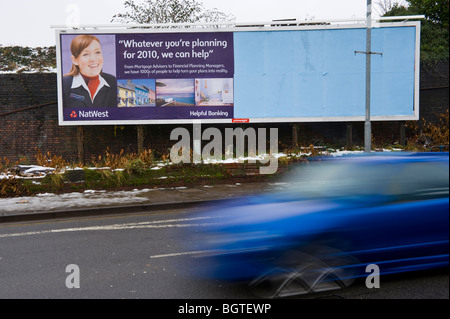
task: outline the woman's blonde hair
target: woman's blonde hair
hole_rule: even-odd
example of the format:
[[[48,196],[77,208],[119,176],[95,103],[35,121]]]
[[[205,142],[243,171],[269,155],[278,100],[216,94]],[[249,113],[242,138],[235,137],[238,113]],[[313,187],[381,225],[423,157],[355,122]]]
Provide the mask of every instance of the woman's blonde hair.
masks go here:
[[[78,58],[82,51],[88,47],[93,41],[98,41],[96,42],[100,43],[99,39],[96,36],[92,35],[78,35],[72,40],[70,49],[73,57]],[[76,76],[80,74],[79,67],[74,64],[72,64],[71,70],[64,76]]]

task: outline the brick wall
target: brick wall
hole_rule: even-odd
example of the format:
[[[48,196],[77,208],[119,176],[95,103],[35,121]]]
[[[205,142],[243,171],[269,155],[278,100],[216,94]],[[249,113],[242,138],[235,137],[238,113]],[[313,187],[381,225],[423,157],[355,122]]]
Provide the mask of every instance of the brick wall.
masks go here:
[[[19,157],[29,157],[36,153],[35,149],[38,148],[46,151],[70,154],[73,150],[67,148],[67,139],[73,134],[71,129],[63,129],[58,126],[57,113],[57,104],[45,105],[44,104],[56,101],[56,89],[55,84],[56,78],[56,74],[2,74],[0,80],[0,157],[6,157],[13,160]],[[41,104],[44,106],[28,109],[20,110],[28,107]]]
[[[28,158],[32,163],[37,149],[61,156],[70,161],[76,161],[78,156],[77,147],[77,127],[62,127],[58,126],[56,73],[35,73],[33,74],[0,74],[0,159],[5,157],[11,160],[16,160],[20,157]],[[86,161],[101,154],[108,148],[111,152],[118,153],[122,149],[126,152],[137,152],[137,131],[136,126],[84,126],[84,156]],[[447,111],[449,104],[449,91],[448,62],[442,62],[430,69],[421,68],[420,117],[432,122],[436,121],[437,115]],[[329,144],[343,147],[347,142],[347,123],[297,123],[298,141],[301,146],[307,146],[311,144]],[[170,140],[170,132],[179,125],[148,125],[144,127],[144,147],[151,149],[158,155],[166,154],[174,142]],[[371,125],[375,144],[381,144],[399,142],[401,122],[375,122]],[[280,151],[292,146],[292,124],[275,124],[266,126],[259,124],[251,127],[275,127],[279,128]],[[354,145],[363,145],[364,135],[364,123],[352,123],[352,141]],[[222,130],[230,125],[215,125]],[[183,126],[191,130],[191,126]]]
[[[438,115],[446,112],[449,107],[449,66],[448,61],[438,63],[433,67],[423,68],[421,69],[420,84],[421,89],[420,92],[420,120],[424,119],[428,122],[432,122],[436,121]]]

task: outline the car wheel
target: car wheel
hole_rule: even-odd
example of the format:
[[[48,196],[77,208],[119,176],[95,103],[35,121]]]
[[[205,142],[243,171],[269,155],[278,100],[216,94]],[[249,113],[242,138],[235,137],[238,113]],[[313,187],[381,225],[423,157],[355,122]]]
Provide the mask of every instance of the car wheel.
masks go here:
[[[353,283],[356,272],[356,267],[351,267],[358,264],[357,260],[351,256],[339,250],[323,246],[312,246],[307,249],[300,251],[290,251],[282,256],[276,266],[250,282],[250,287],[257,296],[264,298],[283,298],[292,296],[326,291],[340,289],[348,286]]]

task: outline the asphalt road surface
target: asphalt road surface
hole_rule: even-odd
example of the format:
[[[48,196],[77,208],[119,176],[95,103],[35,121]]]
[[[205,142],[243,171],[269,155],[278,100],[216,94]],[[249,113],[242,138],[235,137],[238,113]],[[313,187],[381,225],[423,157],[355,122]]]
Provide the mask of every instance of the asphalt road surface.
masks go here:
[[[189,230],[211,221],[196,218],[196,211],[176,211],[96,218],[70,219],[25,223],[0,224],[0,298],[51,298],[71,298],[82,299],[86,298],[165,299],[254,299],[254,295],[243,287],[218,281],[204,281],[191,277],[187,261],[196,251],[194,247],[189,247]],[[295,299],[449,299],[449,282],[448,269],[435,271],[380,278],[380,288],[367,289],[363,280],[343,290],[298,297]]]

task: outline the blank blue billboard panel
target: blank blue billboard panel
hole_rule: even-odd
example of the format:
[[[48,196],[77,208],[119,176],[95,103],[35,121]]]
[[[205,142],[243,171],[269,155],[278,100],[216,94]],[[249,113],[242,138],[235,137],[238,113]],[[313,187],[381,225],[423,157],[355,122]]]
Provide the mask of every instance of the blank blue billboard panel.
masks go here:
[[[357,118],[365,115],[365,67],[366,55],[354,51],[365,51],[366,43],[366,28],[346,29],[243,32],[234,32],[235,58],[235,117],[256,119],[297,118],[323,118],[327,120],[334,118]],[[414,105],[416,49],[416,26],[375,28],[372,32],[372,51],[380,54],[372,54],[371,114],[376,117],[402,116],[413,117],[415,113]]]

